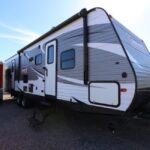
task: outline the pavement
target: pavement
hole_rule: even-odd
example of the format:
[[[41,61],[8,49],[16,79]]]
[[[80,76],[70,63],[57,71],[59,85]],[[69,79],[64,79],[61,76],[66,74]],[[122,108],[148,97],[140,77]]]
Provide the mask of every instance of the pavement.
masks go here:
[[[29,109],[24,109],[18,106],[15,101],[10,99],[4,101],[0,106],[0,150],[109,150],[150,150],[150,120],[146,119],[135,119],[135,118],[128,120],[128,121],[118,125],[114,134],[108,129],[108,124],[115,119],[112,117],[103,116],[98,114],[93,114],[81,113],[64,109],[54,108],[56,109],[46,109],[49,111],[48,115],[42,124],[36,126],[32,126],[29,121],[33,117],[33,113],[39,111],[39,112],[44,110],[40,110],[35,106]]]

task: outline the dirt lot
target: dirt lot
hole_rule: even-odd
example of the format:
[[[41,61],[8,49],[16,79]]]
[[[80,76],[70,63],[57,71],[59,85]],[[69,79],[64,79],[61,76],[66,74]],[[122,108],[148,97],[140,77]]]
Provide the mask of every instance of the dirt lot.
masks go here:
[[[107,127],[108,122],[108,118],[97,115],[93,115],[82,113],[78,113],[72,112],[68,110],[52,110],[45,123],[35,128],[30,126],[29,123],[28,118],[30,118],[36,108],[28,109],[24,109],[17,106],[14,101],[5,101],[0,106],[0,150],[109,150],[124,150],[122,149],[135,150],[150,149],[150,121],[145,120],[141,119],[133,119],[126,123],[118,129],[116,133],[112,134]]]

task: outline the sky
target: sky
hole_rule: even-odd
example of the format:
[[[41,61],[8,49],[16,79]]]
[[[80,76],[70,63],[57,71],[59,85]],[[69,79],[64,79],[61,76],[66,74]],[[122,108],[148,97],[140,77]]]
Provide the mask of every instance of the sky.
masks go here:
[[[139,37],[144,40],[144,41],[150,51],[150,29],[149,31],[150,23],[150,0],[53,0],[55,1],[49,0],[8,0],[0,0],[0,60],[4,61],[5,60],[15,54],[19,50],[43,34],[48,31],[53,27],[64,21],[73,15],[78,12],[83,8],[87,8],[88,10],[94,7],[102,7],[117,20],[124,25]]]

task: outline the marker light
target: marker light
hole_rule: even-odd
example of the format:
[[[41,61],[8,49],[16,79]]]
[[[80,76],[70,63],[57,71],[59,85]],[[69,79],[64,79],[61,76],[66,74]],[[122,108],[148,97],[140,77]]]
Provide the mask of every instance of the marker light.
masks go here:
[[[127,89],[126,88],[122,88],[121,87],[120,92],[127,92]]]

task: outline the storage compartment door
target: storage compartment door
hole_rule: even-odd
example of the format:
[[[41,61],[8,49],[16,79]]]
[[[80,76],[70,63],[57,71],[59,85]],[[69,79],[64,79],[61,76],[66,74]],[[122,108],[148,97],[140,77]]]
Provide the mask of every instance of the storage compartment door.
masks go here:
[[[91,82],[89,88],[89,98],[91,103],[102,105],[106,105],[115,107],[119,106],[120,102],[119,84],[116,82]]]

